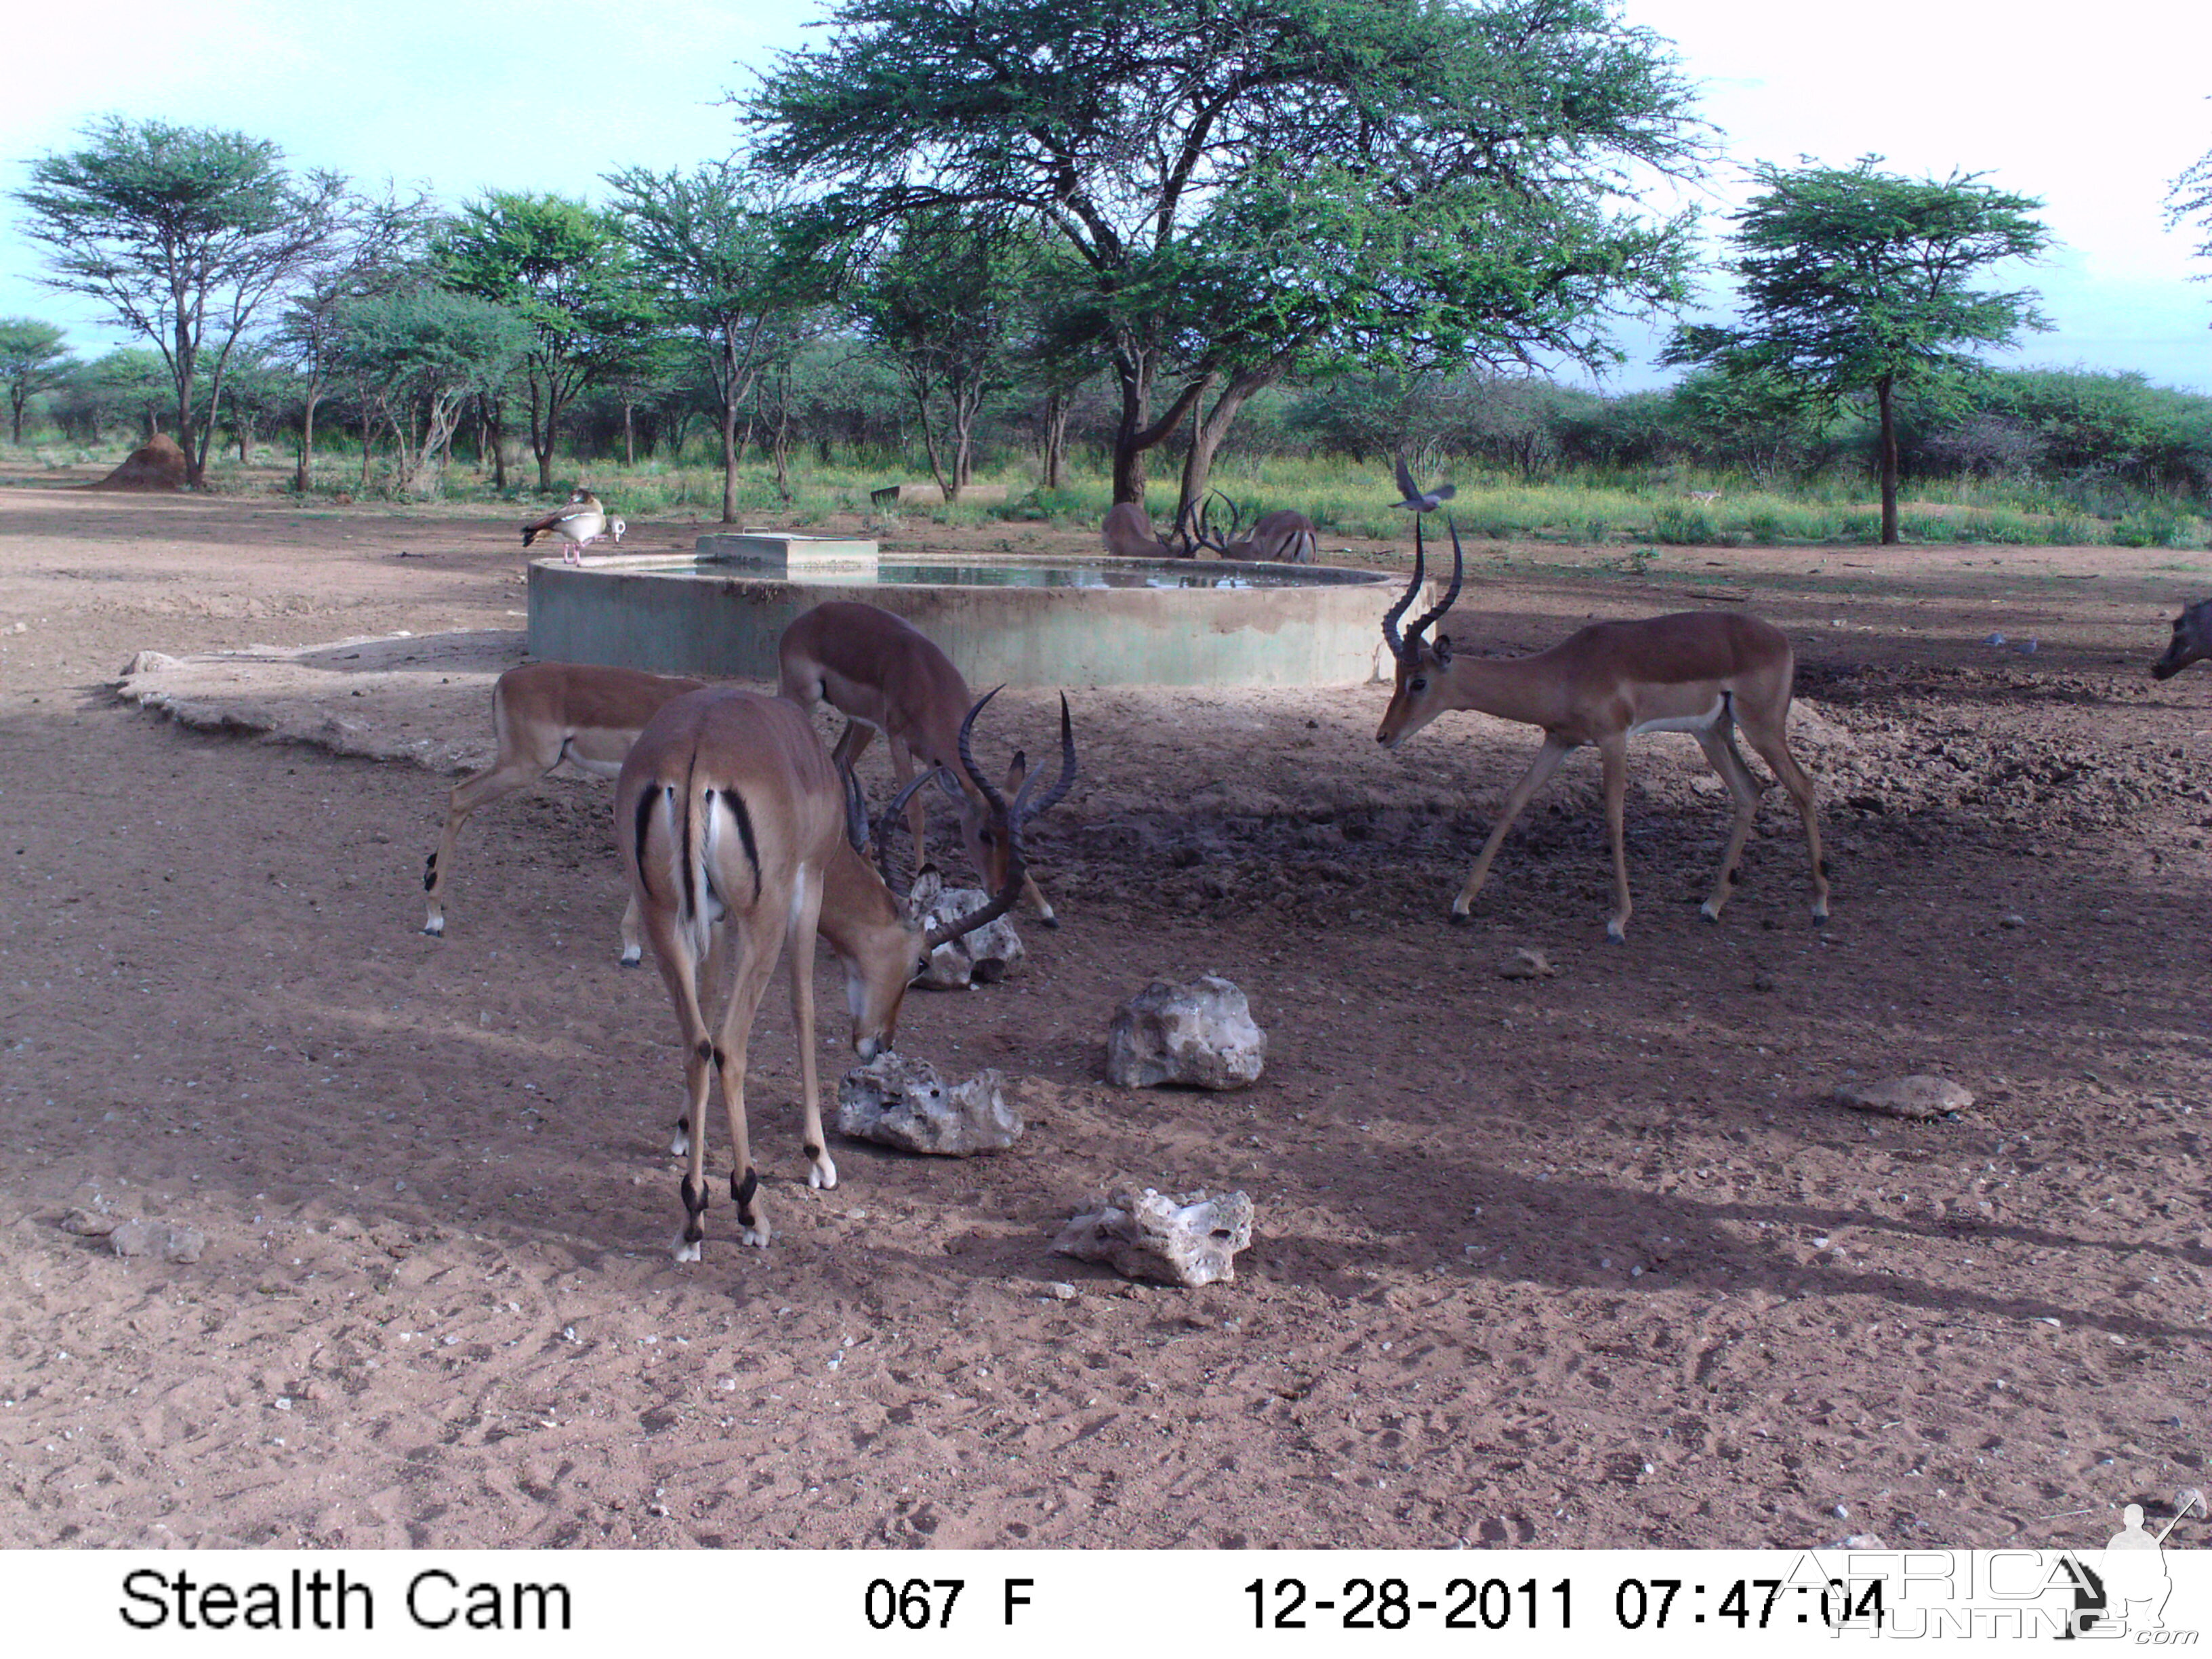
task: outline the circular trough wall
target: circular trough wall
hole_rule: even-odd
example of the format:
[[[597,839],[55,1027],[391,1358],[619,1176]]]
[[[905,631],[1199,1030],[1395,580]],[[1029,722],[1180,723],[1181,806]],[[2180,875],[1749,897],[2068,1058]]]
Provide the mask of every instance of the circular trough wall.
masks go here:
[[[709,562],[617,556],[573,565],[548,558],[529,567],[529,647],[534,657],[709,677],[775,680],[777,641],[792,619],[827,599],[861,600],[906,617],[948,653],[972,684],[1036,686],[1146,684],[1297,686],[1368,682],[1387,666],[1379,621],[1400,588],[1387,574],[1320,567],[1176,561],[1176,580],[1284,580],[1288,586],[1170,587],[878,582],[835,575],[799,581],[737,574]],[[953,569],[977,560],[908,558],[899,563]]]

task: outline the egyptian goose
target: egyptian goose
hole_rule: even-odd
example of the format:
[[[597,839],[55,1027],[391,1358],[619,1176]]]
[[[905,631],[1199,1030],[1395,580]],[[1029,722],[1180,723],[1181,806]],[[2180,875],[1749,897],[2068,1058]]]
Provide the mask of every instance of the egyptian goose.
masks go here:
[[[567,506],[522,528],[523,546],[530,547],[539,534],[556,534],[565,539],[564,562],[580,562],[581,550],[608,532],[608,518],[600,501],[592,492],[580,488],[572,491]]]

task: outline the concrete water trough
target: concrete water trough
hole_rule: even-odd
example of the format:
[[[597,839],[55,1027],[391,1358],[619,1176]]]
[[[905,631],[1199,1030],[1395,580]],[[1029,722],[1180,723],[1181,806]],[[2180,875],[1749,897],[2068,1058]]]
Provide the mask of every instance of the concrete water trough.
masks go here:
[[[528,568],[529,645],[533,656],[707,677],[775,680],[778,638],[799,614],[830,599],[868,602],[906,617],[945,650],[973,685],[1062,686],[1139,684],[1236,686],[1300,686],[1367,682],[1388,665],[1378,623],[1401,585],[1386,573],[1319,566],[1202,561],[902,554],[880,557],[872,542],[753,534],[702,537],[696,556],[611,556],[570,565],[550,557]]]

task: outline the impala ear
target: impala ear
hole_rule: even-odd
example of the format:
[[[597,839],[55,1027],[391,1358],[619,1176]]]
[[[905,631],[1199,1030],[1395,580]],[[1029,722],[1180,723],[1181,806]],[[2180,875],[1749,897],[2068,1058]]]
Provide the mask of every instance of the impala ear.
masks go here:
[[[1435,654],[1440,666],[1448,666],[1452,658],[1452,648],[1449,635],[1440,634],[1436,638],[1434,643]]]
[[[1009,794],[1018,793],[1026,779],[1028,769],[1024,750],[1017,750],[1013,755],[1003,788]]]
[[[934,863],[925,865],[916,875],[908,896],[914,914],[917,918],[925,915],[936,906],[943,891],[944,877]]]

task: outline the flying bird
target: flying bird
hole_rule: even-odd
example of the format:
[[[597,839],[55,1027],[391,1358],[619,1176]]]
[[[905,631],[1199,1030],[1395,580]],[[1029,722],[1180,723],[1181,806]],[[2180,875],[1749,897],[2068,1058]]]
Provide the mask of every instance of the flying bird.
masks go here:
[[[522,527],[522,543],[528,549],[540,534],[556,534],[565,539],[564,562],[580,562],[582,550],[609,532],[609,521],[601,502],[592,492],[580,488],[573,490],[566,507]]]
[[[1433,510],[1455,495],[1455,486],[1445,483],[1429,492],[1421,491],[1413,480],[1404,458],[1401,454],[1395,461],[1395,477],[1397,484],[1404,499],[1395,505],[1418,514]]]

